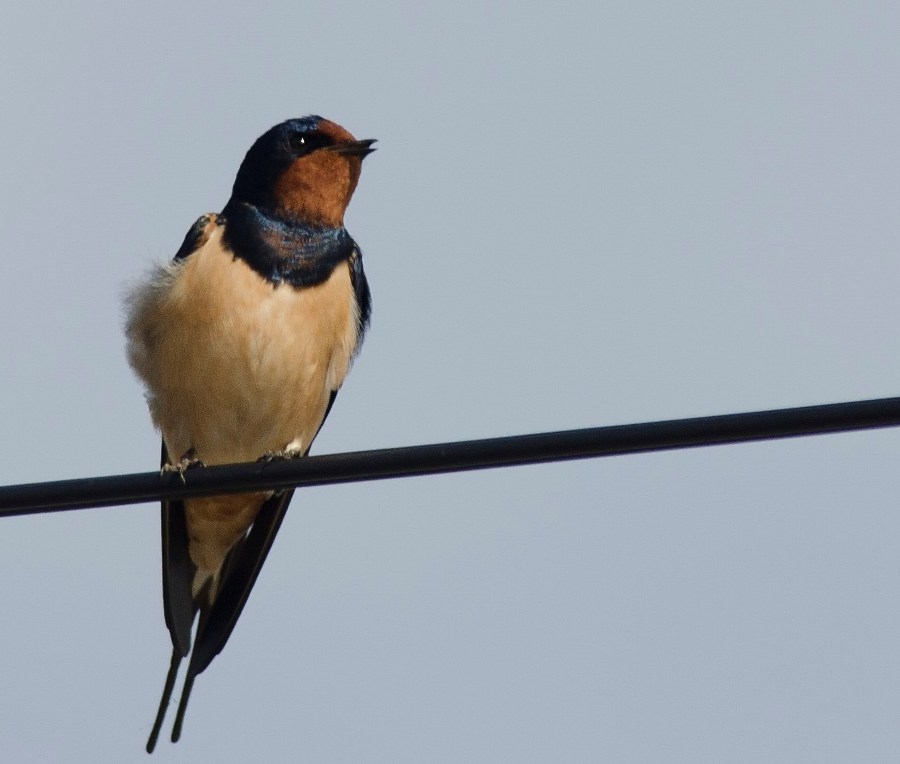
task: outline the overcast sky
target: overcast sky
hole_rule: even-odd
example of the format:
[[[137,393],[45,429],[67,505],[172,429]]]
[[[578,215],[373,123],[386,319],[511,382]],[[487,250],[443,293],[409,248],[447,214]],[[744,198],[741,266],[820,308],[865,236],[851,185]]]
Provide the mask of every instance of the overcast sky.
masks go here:
[[[362,247],[374,298],[373,329],[313,452],[324,453],[888,396],[900,394],[900,259],[900,6],[895,2],[595,2],[580,3],[248,3],[30,4],[7,8],[0,29],[2,272],[0,279],[0,484],[153,470],[160,444],[124,355],[120,298],[128,281],[172,255],[199,214],[222,209],[244,152],[259,134],[282,119],[316,112],[379,144],[366,166],[346,223]],[[897,761],[900,756],[900,518],[897,485],[900,432],[883,431],[299,491],[248,606],[225,651],[197,681],[181,743],[157,748],[159,762],[761,762]],[[171,651],[161,606],[157,504],[0,520],[0,760],[119,763],[141,761]]]

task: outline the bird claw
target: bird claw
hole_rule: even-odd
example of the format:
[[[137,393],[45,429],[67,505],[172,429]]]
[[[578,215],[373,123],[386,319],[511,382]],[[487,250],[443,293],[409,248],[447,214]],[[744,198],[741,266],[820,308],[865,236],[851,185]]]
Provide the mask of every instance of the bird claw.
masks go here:
[[[206,464],[196,456],[196,453],[192,447],[176,462],[163,465],[160,472],[161,476],[172,473],[177,473],[182,483],[186,484],[185,472],[196,467],[206,467]]]
[[[287,448],[282,450],[266,451],[256,462],[262,462],[269,463],[273,461],[291,460],[302,457],[303,453],[300,448]]]

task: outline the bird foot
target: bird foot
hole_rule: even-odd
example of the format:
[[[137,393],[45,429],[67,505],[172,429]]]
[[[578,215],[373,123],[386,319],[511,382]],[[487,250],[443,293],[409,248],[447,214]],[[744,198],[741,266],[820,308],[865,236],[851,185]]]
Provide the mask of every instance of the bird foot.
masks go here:
[[[160,472],[161,476],[171,473],[177,473],[182,483],[186,483],[185,476],[185,472],[196,467],[206,467],[205,463],[197,457],[195,450],[191,448],[176,462],[163,465]]]
[[[303,453],[300,448],[289,447],[283,450],[267,451],[256,461],[261,462],[269,463],[273,461],[290,460],[302,457]]]

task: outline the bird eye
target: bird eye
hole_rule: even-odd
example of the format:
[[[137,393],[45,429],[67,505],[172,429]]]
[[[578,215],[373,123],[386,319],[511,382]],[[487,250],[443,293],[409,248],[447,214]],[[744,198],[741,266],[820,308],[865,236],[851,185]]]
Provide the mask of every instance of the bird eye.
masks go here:
[[[316,132],[308,133],[294,134],[290,139],[290,145],[294,152],[304,155],[313,151],[329,143],[328,139],[324,136]]]

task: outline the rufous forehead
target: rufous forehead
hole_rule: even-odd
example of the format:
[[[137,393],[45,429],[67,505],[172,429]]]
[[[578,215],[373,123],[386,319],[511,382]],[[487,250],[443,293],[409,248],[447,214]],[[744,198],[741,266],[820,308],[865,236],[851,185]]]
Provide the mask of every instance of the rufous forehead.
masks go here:
[[[317,130],[321,133],[332,139],[336,143],[351,141],[355,140],[354,136],[348,131],[341,126],[327,119],[321,119],[317,126]]]

